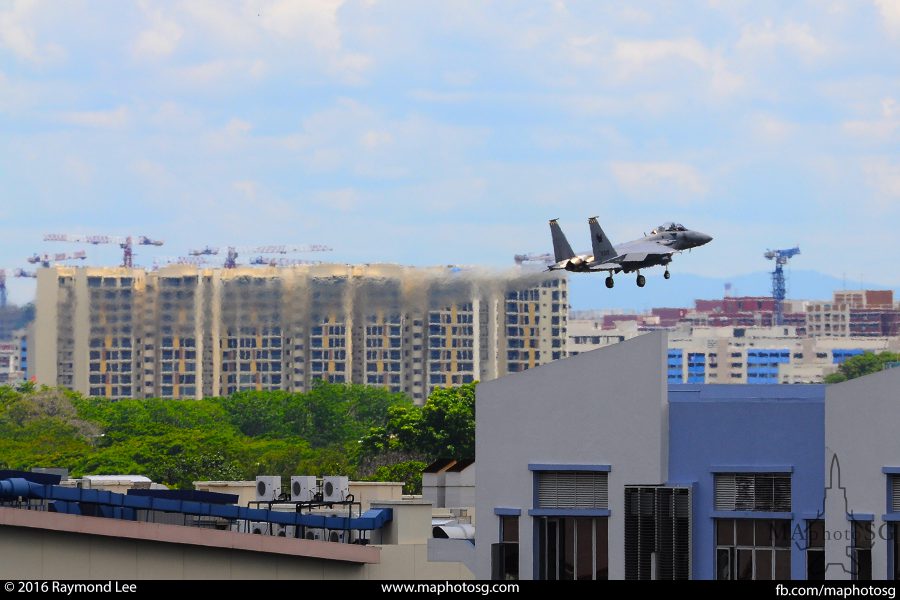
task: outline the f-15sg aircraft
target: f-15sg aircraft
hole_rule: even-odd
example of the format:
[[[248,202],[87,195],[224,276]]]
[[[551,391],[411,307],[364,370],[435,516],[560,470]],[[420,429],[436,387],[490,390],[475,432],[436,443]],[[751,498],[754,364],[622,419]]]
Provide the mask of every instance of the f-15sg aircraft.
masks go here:
[[[554,251],[555,263],[549,266],[549,270],[566,270],[574,272],[586,272],[607,271],[608,275],[605,282],[607,288],[612,288],[614,284],[613,275],[620,272],[628,273],[637,272],[636,282],[638,287],[644,287],[646,280],[639,270],[659,265],[666,268],[664,276],[667,280],[671,277],[667,267],[675,253],[706,244],[712,240],[712,236],[696,231],[690,230],[679,224],[665,223],[654,229],[645,237],[614,246],[606,236],[595,217],[591,217],[588,221],[590,230],[593,254],[575,254],[555,218],[549,221]]]

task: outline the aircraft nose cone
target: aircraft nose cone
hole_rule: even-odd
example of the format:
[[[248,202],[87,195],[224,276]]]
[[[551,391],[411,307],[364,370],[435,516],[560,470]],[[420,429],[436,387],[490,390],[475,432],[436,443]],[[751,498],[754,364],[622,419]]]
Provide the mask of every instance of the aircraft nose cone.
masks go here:
[[[697,241],[699,245],[703,245],[708,243],[713,240],[712,236],[702,233],[697,233],[696,235]]]

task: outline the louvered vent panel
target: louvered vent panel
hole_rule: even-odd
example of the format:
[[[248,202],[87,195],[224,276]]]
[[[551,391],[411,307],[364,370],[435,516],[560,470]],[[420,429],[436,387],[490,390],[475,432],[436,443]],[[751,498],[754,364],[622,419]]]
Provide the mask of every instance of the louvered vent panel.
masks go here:
[[[691,524],[690,519],[691,509],[690,490],[685,488],[673,488],[659,486],[625,487],[625,579],[690,579],[690,569],[691,539],[690,534]],[[652,572],[652,556],[656,553],[656,573]]]
[[[787,475],[766,473],[748,474],[721,473],[715,475],[715,496],[714,501],[715,509],[721,511],[791,512],[791,477]]]
[[[891,478],[892,504],[892,512],[900,512],[900,475],[893,475]]]
[[[774,476],[774,501],[772,510],[779,512],[789,512],[792,510],[791,503],[791,480],[790,476]]]
[[[716,510],[722,511],[735,509],[735,476],[732,474],[715,474],[715,496],[714,505]]]
[[[539,508],[608,509],[608,489],[607,472],[555,472],[549,471],[538,473],[538,498]]]

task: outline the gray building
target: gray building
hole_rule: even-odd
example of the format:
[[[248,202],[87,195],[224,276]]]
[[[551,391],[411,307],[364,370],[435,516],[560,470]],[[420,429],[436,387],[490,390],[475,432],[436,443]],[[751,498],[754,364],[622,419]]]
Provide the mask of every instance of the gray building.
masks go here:
[[[900,577],[898,540],[900,517],[900,403],[900,367],[828,387],[826,394],[825,426],[826,458],[825,530],[826,576],[830,579],[895,579]]]
[[[551,554],[558,551],[564,539],[575,540],[575,578],[624,579],[625,571],[624,553],[616,550],[624,536],[624,490],[627,485],[653,486],[663,484],[667,478],[668,417],[666,391],[666,334],[655,332],[610,347],[546,365],[532,371],[481,384],[477,396],[476,453],[478,460],[476,503],[478,526],[476,550],[477,578],[491,578],[491,564],[506,563],[522,579],[557,578]],[[516,547],[501,544],[515,540]]]

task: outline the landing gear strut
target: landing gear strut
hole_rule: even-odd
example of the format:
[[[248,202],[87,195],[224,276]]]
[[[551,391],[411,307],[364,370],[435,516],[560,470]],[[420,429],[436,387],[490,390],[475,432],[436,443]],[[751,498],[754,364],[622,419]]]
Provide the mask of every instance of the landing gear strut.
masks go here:
[[[671,275],[667,268],[666,271],[664,273],[664,278],[668,280],[671,276]]]
[[[645,277],[642,275],[638,274],[636,280],[637,286],[640,287],[644,287],[646,282]]]
[[[607,288],[613,288],[614,286],[614,280],[613,278],[610,274],[605,280],[605,284]]]

